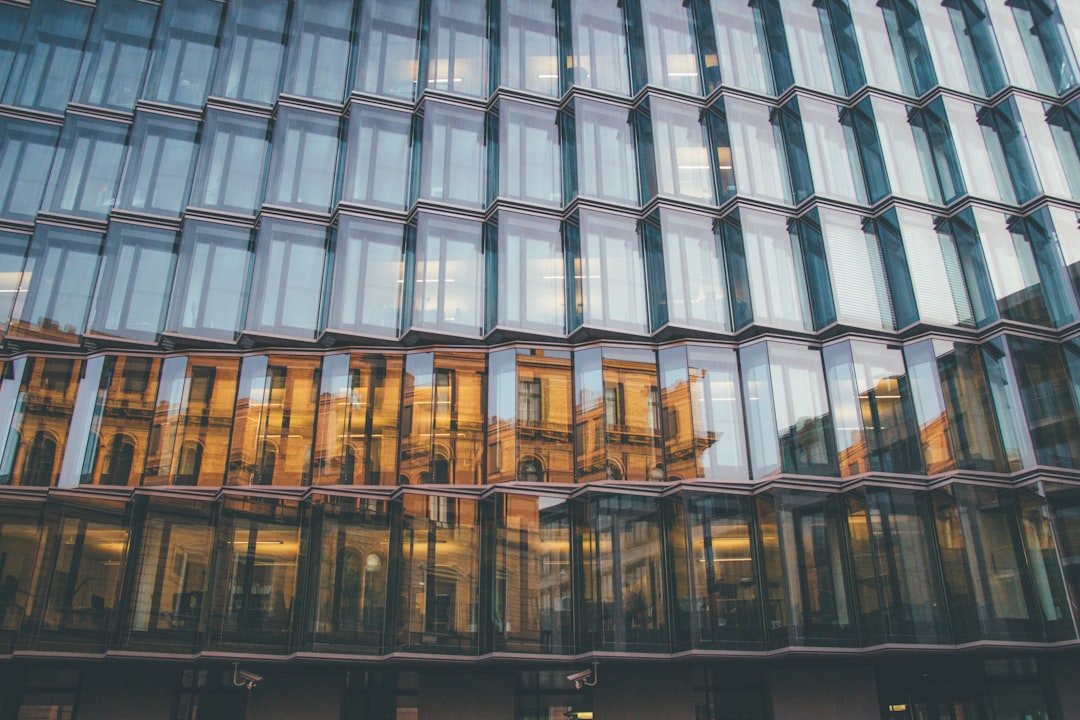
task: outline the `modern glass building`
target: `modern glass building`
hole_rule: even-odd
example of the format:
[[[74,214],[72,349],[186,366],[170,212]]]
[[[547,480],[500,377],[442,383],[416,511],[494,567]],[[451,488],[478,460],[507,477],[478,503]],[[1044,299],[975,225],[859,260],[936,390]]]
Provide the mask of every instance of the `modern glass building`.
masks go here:
[[[567,718],[1067,720],[1080,702],[1080,3],[1058,0],[0,0],[0,720],[126,720]]]

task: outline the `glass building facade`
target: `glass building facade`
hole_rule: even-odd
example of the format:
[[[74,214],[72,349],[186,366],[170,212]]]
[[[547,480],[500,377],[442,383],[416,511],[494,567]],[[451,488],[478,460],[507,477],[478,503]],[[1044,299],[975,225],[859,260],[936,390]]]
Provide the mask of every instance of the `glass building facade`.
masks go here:
[[[160,718],[290,717],[286,687],[330,682],[316,718],[428,720],[488,673],[509,678],[470,712],[521,719],[634,717],[619,701],[645,692],[674,715],[698,719],[836,717],[1064,720],[1080,703],[1069,681],[1080,668],[1080,6],[1069,0],[207,0],[0,0],[0,720],[84,717],[138,695],[95,696],[95,673],[118,666],[167,698]],[[278,691],[236,687],[233,661],[278,670]],[[644,662],[674,676],[682,706],[636,679]],[[596,661],[595,686],[576,690],[563,677]],[[862,693],[846,711],[827,708],[857,685]]]

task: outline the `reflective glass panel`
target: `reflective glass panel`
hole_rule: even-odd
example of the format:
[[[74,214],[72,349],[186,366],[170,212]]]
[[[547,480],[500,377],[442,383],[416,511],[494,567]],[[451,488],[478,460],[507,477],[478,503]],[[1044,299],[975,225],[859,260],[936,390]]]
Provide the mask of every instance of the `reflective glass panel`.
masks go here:
[[[1066,591],[1058,545],[1053,533],[1049,507],[1045,498],[1040,494],[1026,490],[1018,490],[1015,495],[1029,571],[1028,580],[1033,586],[1035,601],[1039,609],[1047,636],[1050,640],[1076,637],[1076,630],[1072,623],[1068,595]]]
[[[660,225],[666,297],[667,320],[669,324],[721,332],[730,332],[730,328],[726,278],[719,233],[714,230],[714,222],[708,217],[664,208],[660,212]]]
[[[760,6],[738,3],[716,2],[710,3],[716,31],[722,82],[726,85],[766,94],[773,94],[772,72],[767,42],[763,27]]]
[[[73,342],[85,327],[96,276],[102,239],[99,234],[39,225],[33,237],[16,300],[11,328],[11,333],[58,342]]]
[[[486,175],[485,119],[482,112],[434,102],[424,105],[424,133],[421,169],[420,197],[477,207],[485,205]]]
[[[593,89],[609,91],[625,95],[630,93],[627,46],[622,6],[617,0],[574,0],[571,10],[571,33],[574,50],[572,83]]]
[[[7,332],[26,257],[27,248],[30,241],[28,236],[20,234],[5,232],[0,232],[0,337]]]
[[[315,580],[308,591],[312,599],[314,628],[312,649],[323,652],[378,654],[382,652],[385,620],[389,592],[387,579],[391,566],[390,546],[391,502],[315,494],[312,498],[312,537],[310,562]]]
[[[222,34],[222,51],[213,93],[223,97],[262,103],[272,103],[276,97],[280,80],[280,70],[284,52],[285,31],[289,4],[287,0],[235,0],[227,5],[227,16]]]
[[[500,493],[494,496],[495,522],[492,540],[494,548],[494,608],[493,647],[495,651],[565,654],[573,652],[573,598],[570,554],[571,534],[571,516],[569,504],[564,498]]]
[[[417,61],[420,0],[372,0],[362,3],[358,45],[359,49],[354,87],[357,91],[411,100],[416,92],[418,69]]]
[[[319,485],[397,485],[396,457],[400,427],[403,358],[378,354],[352,353],[325,356],[322,364],[315,451],[313,483]]]
[[[484,324],[484,280],[482,245],[482,226],[476,222],[421,213],[417,221],[413,296],[411,326],[462,335],[478,336],[482,333]]]
[[[641,9],[649,84],[694,94],[701,94],[696,48],[691,27],[692,18],[690,6],[680,0],[641,0]]]
[[[175,232],[113,222],[106,238],[103,258],[99,274],[98,289],[91,312],[90,332],[136,340],[155,341],[163,329],[170,285],[176,258],[176,236]]]
[[[21,37],[29,14],[29,9],[23,6],[11,5],[2,5],[0,9],[0,77],[8,78],[12,65],[15,60],[19,50]]]
[[[314,0],[293,6],[290,33],[288,44],[283,92],[315,99],[341,103],[346,81],[350,47],[350,30],[353,18],[353,9],[349,4],[326,0]]]
[[[577,170],[578,176],[578,192],[582,195],[631,204],[638,204],[636,152],[628,111],[621,107],[582,99],[575,101]]]
[[[258,234],[247,316],[246,329],[258,333],[312,339],[316,334],[319,323],[327,240],[325,227],[269,218],[261,223]]]
[[[477,500],[407,492],[402,498],[397,624],[393,647],[401,651],[471,655],[478,652],[480,525],[479,509]]]
[[[157,7],[132,0],[105,0],[98,3],[84,53],[82,68],[75,94],[76,99],[89,104],[114,108],[131,109],[139,95],[150,53],[149,46],[158,11]]]
[[[499,196],[548,205],[560,205],[562,198],[562,168],[556,111],[534,105],[510,101],[501,101],[499,107]]]
[[[284,108],[277,113],[274,125],[269,181],[266,202],[325,212],[331,207],[339,142],[337,117],[331,115]]]
[[[4,117],[0,117],[0,216],[16,220],[32,220],[39,209],[59,136],[59,127]]]
[[[250,231],[244,228],[199,221],[189,221],[184,225],[176,277],[173,284],[167,326],[168,331],[179,334],[233,341],[240,329],[242,308],[250,270]]]
[[[187,106],[200,106],[206,99],[217,53],[218,32],[226,6],[215,0],[176,0],[167,4],[162,11],[153,45],[153,56],[143,96],[149,100]]]
[[[428,53],[427,88],[474,96],[483,96],[487,94],[487,68],[488,60],[486,7],[484,3],[460,3],[449,0],[431,0],[428,30]]]
[[[731,97],[723,99],[726,112],[726,127],[729,139],[731,158],[718,157],[722,170],[724,163],[733,167],[737,193],[741,195],[781,203],[791,203],[790,191],[788,187],[786,163],[781,134],[769,106],[738,98]]]
[[[93,10],[90,6],[54,0],[45,0],[33,3],[18,51],[13,61],[3,97],[3,103],[58,113],[63,112],[71,96],[82,58],[82,50]]]
[[[167,358],[163,363],[148,451],[144,480],[144,485],[188,485],[219,486],[224,483],[228,453],[228,443],[237,391],[239,361],[234,358],[193,355]]]
[[[703,128],[699,121],[700,111],[694,106],[655,97],[651,102],[652,135],[656,189],[660,194],[704,202],[712,201],[714,197],[709,149],[705,141]]]
[[[487,421],[488,461],[487,482],[491,483],[515,480],[526,482],[574,482],[573,421],[573,397],[570,353],[564,351],[512,349],[492,353],[488,356]]]
[[[628,217],[590,210],[583,210],[578,214],[580,234],[580,257],[575,260],[574,272],[576,301],[583,325],[642,334],[648,332],[648,321],[643,252],[635,221]]]
[[[974,319],[957,248],[949,233],[939,228],[933,216],[908,208],[897,208],[896,212],[903,254],[906,258],[908,271],[918,318],[926,323],[947,325],[974,326]],[[898,249],[890,248],[890,238],[885,234],[880,234],[885,256],[895,255]]]
[[[411,163],[402,160],[411,157],[411,117],[403,112],[353,103],[350,108],[344,177],[341,192],[342,200],[403,210],[408,204],[410,168]]]
[[[896,325],[889,285],[883,262],[881,247],[874,233],[867,228],[862,216],[823,208],[819,212],[823,242],[827,261],[836,319],[839,324],[876,329],[893,330]]]
[[[318,379],[321,363],[317,357],[269,356],[258,355],[245,357],[242,362],[229,457],[228,485],[274,485],[297,486],[310,484],[315,413],[318,402]]]
[[[2,571],[4,576],[0,591],[0,648],[9,653],[13,648],[18,631],[23,623],[25,610],[32,602],[32,582],[36,566],[40,566],[41,540],[43,535],[42,520],[43,503],[20,501],[11,498],[6,500],[0,527],[0,553],[5,559]]]
[[[104,219],[115,203],[119,178],[123,160],[128,129],[127,125],[70,115],[64,127],[59,147],[50,174],[43,207],[53,211]]]
[[[513,88],[527,90],[547,95],[557,95],[559,91],[559,53],[557,45],[556,20],[554,6],[527,0],[507,0],[501,4],[502,16],[499,24],[500,42],[500,64],[501,84]]]
[[[118,204],[120,208],[173,216],[179,215],[186,205],[197,154],[198,124],[190,121],[151,113],[138,113],[130,142],[131,147],[124,170]]]
[[[1060,344],[1013,336],[1009,336],[1008,341],[1012,362],[1023,403],[1024,414],[1039,465],[1066,467],[1076,467],[1080,462],[1080,426],[1075,395],[1071,392],[1069,377]]]
[[[403,282],[403,249],[404,227],[394,223],[340,216],[337,232],[328,329],[357,334],[396,338],[399,328]]]
[[[843,93],[842,80],[835,64],[830,39],[826,35],[827,29],[823,27],[824,7],[808,0],[799,0],[795,2],[782,2],[783,23],[787,44],[788,57],[795,84],[828,93]]]
[[[912,165],[912,158],[918,156],[918,149],[913,128],[909,125],[910,106],[874,96],[870,102],[882,159],[888,177],[891,193],[897,196],[925,202],[932,200],[923,173],[916,172]]]
[[[499,241],[497,254],[498,260],[498,283],[497,324],[501,326],[557,335],[564,333],[566,322],[566,282],[560,224],[558,220],[503,211],[498,214]]]
[[[831,103],[799,97],[798,106],[815,194],[834,197],[852,202],[865,202],[866,192],[850,132],[840,121],[838,107]]]
[[[212,110],[207,113],[200,145],[201,150],[192,192],[192,204],[222,210],[252,214],[261,199],[266,162],[268,140],[267,121],[258,117]]]

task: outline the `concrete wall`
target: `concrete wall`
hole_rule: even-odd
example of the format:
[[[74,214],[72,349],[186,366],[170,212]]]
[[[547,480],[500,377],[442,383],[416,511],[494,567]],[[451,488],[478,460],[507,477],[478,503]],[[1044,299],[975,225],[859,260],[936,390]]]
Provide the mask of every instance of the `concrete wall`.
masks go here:
[[[476,720],[480,718],[514,718],[515,674],[495,669],[479,669],[467,674],[430,672],[421,674],[418,702],[418,716],[420,720]]]
[[[259,672],[265,677],[248,695],[246,717],[250,720],[295,720],[299,718],[309,718],[321,720],[335,720],[340,717],[343,679],[339,669],[330,669],[325,672],[298,671],[287,667]]]
[[[774,668],[771,673],[771,689],[773,720],[805,720],[810,717],[816,720],[879,720],[880,712],[874,668],[870,663],[830,663],[786,665]]]
[[[170,720],[179,672],[171,668],[141,670],[125,666],[104,666],[86,669],[82,678],[78,706],[78,720]]]
[[[599,682],[593,691],[594,709],[598,720],[667,720],[673,718],[694,718],[696,703],[694,680],[699,674],[688,668],[672,668],[661,663],[654,668],[637,668],[627,669],[609,668],[601,664],[599,670]]]

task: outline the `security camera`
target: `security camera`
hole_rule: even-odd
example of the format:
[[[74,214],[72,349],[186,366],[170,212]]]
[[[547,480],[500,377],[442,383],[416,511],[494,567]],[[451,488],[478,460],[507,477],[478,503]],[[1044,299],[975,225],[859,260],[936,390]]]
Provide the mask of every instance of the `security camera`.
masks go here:
[[[254,689],[258,683],[262,682],[264,677],[249,671],[241,670],[238,663],[234,663],[234,672],[232,680],[234,686],[239,687],[243,687],[249,691]]]
[[[594,687],[597,683],[597,665],[594,661],[592,669],[579,671],[566,676],[567,681],[571,682],[576,690],[581,690],[583,686]]]
[[[570,675],[566,676],[566,679],[571,682],[579,682],[587,678],[592,674],[592,669],[577,672]]]

